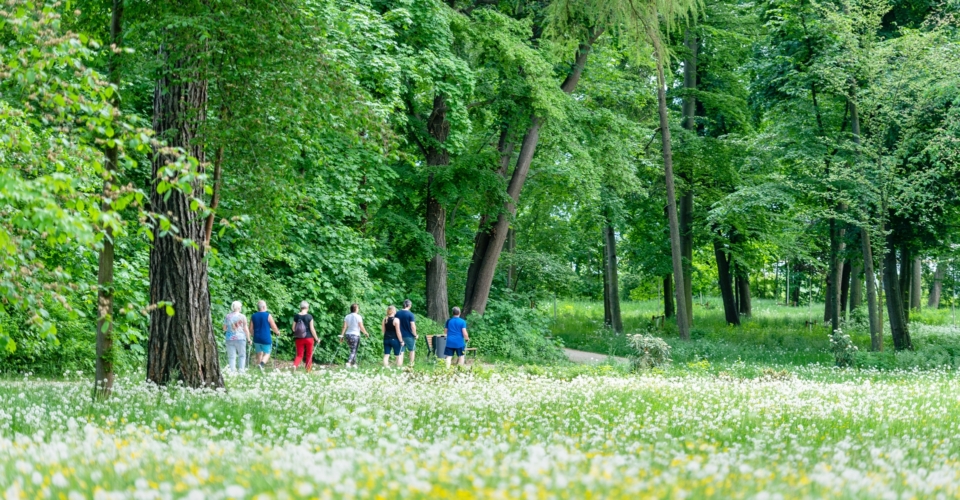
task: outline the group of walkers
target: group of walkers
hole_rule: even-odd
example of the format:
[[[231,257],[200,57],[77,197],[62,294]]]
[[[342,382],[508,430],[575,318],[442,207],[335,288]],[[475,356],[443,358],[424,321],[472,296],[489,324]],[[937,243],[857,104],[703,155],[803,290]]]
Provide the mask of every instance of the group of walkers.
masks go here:
[[[260,300],[257,304],[257,312],[251,315],[249,321],[242,313],[242,303],[238,301],[232,303],[230,313],[226,315],[223,325],[229,370],[245,370],[247,362],[247,346],[252,345],[257,368],[263,370],[272,352],[273,334],[281,334],[272,314],[268,311],[266,301]],[[396,366],[403,367],[403,352],[408,353],[410,366],[414,366],[416,343],[418,338],[415,315],[410,311],[412,303],[408,298],[399,312],[393,304],[387,308],[386,315],[381,323],[381,332],[383,336],[383,367],[390,367],[390,355],[396,356]],[[295,370],[304,362],[307,373],[311,371],[314,347],[320,342],[307,301],[301,301],[299,313],[293,316],[291,330],[297,354],[293,363]],[[443,353],[448,368],[456,357],[458,365],[464,365],[466,343],[469,339],[466,322],[460,317],[461,311],[456,306],[445,326],[446,346]],[[339,341],[347,343],[350,353],[346,363],[346,368],[356,368],[361,333],[369,338],[357,303],[350,305],[350,312],[344,319]]]

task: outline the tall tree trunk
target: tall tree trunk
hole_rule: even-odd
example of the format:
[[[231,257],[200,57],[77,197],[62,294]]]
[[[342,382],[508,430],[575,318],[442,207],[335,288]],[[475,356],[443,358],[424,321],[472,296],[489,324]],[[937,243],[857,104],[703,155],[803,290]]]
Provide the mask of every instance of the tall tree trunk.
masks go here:
[[[683,279],[683,261],[681,250],[680,236],[675,185],[673,168],[669,120],[666,99],[666,85],[664,71],[664,62],[665,56],[658,35],[650,37],[654,43],[658,82],[658,106],[662,145],[662,154],[664,162],[665,178],[673,271],[676,290],[684,290]],[[690,340],[690,330],[688,320],[688,312],[689,305],[685,303],[684,293],[676,293],[677,322],[679,335],[682,340]]]
[[[679,214],[679,219],[681,242],[681,255],[683,259],[683,291],[684,301],[687,306],[687,316],[688,324],[692,326],[693,318],[692,304],[693,302],[692,289],[693,213],[694,198],[693,187],[694,176],[692,171],[683,177],[685,188],[680,199]],[[696,91],[698,75],[698,39],[692,28],[688,27],[685,33],[685,44],[688,50],[688,55],[684,62],[684,89],[689,92]],[[683,103],[684,128],[691,131],[696,131],[696,98],[691,92],[684,96]]]
[[[922,290],[922,263],[921,258],[917,257],[912,260],[911,290],[910,295],[910,308],[913,310],[919,311],[921,306]]]
[[[515,290],[516,286],[517,273],[517,269],[514,261],[511,260],[511,262],[508,268],[507,281],[507,287]],[[508,231],[506,244],[508,253],[512,256],[514,256],[516,252],[516,231],[511,227]]]
[[[852,312],[861,307],[863,300],[863,290],[864,270],[862,265],[856,261],[852,261],[851,264],[849,288],[848,311],[852,313]]]
[[[608,270],[607,261],[607,253],[605,247],[601,252],[601,275],[603,290],[604,312],[604,326],[612,328],[613,318],[612,320],[611,298],[609,288],[609,283],[607,275]],[[606,240],[605,230],[602,230],[604,242],[605,246]]]
[[[827,284],[827,293],[825,296],[825,321],[829,321],[831,325],[831,331],[835,331],[839,329],[840,325],[840,287],[842,271],[842,264],[839,258],[840,253],[842,249],[841,246],[842,233],[835,218],[830,218],[829,223],[830,243],[829,266]]]
[[[890,237],[885,256],[884,271],[884,284],[887,301],[887,308],[894,346],[895,350],[912,350],[912,345],[900,287],[900,282],[897,275],[897,253],[891,237]],[[909,274],[909,269],[904,271]]]
[[[607,223],[604,228],[606,277],[606,286],[610,312],[610,321],[612,329],[618,333],[623,333],[623,325],[620,306],[618,275],[618,268],[616,250],[616,237],[614,228],[611,224]]]
[[[427,130],[430,135],[430,141],[425,149],[427,167],[429,171],[426,201],[426,219],[427,231],[432,235],[436,251],[426,263],[426,290],[427,316],[439,324],[445,323],[449,316],[447,285],[446,240],[445,236],[446,222],[446,209],[437,196],[435,186],[435,170],[448,166],[450,161],[449,152],[443,147],[450,133],[450,124],[446,117],[448,109],[443,94],[434,97],[433,109],[427,121]]]
[[[113,345],[113,292],[114,270],[114,232],[108,225],[105,229],[104,244],[99,256],[98,281],[98,311],[96,331],[96,354],[94,399],[104,399],[111,395],[115,376],[113,362],[114,358]],[[111,105],[119,111],[120,105],[119,91],[120,85],[120,48],[122,44],[122,30],[123,0],[113,0],[110,30],[112,50],[109,54],[109,81],[116,89],[111,100]],[[112,211],[111,205],[114,197],[113,186],[114,177],[117,173],[118,147],[108,145],[105,150],[105,176],[102,193],[102,212]]]
[[[848,259],[843,262],[842,267],[840,285],[840,306],[839,310],[842,317],[846,320],[847,314],[847,308],[851,285],[851,261]]]
[[[899,270],[899,285],[901,294],[900,298],[903,309],[903,314],[907,323],[909,323],[910,310],[909,306],[911,301],[910,297],[910,293],[912,289],[911,279],[913,274],[912,271],[912,254],[908,248],[904,245],[901,249],[900,253]],[[894,320],[891,317],[891,322]]]
[[[740,325],[739,314],[735,299],[730,270],[730,261],[725,252],[722,245],[719,240],[715,239],[714,243],[715,259],[717,263],[718,275],[718,284],[721,294],[725,316],[725,320],[727,324],[738,326]]]
[[[738,308],[740,314],[746,317],[752,317],[752,304],[749,277],[745,274],[737,276],[736,281],[739,299]]]
[[[197,244],[204,239],[204,222],[190,207],[190,199],[183,191],[173,190],[159,195],[155,184],[151,190],[151,206],[154,213],[167,214],[178,229],[178,234],[156,234],[150,254],[150,299],[153,304],[171,304],[176,314],[169,315],[164,307],[157,307],[150,312],[150,320],[147,367],[147,379],[157,384],[167,384],[176,378],[191,387],[223,387],[212,322],[207,266],[202,247]],[[205,162],[203,146],[198,141],[197,134],[205,117],[207,100],[207,82],[200,66],[202,58],[198,43],[191,33],[168,33],[166,43],[181,45],[171,52],[162,47],[159,54],[162,65],[162,74],[155,88],[153,126],[157,137],[166,139],[169,146],[179,147],[198,160],[201,171]],[[154,156],[152,165],[154,184],[158,180],[163,168],[175,158],[161,149]],[[203,193],[201,181],[194,181],[193,192]],[[185,245],[183,239],[189,239],[197,243]]]
[[[675,295],[673,288],[673,274],[666,274],[663,278],[664,308],[663,311],[665,318],[672,318],[676,316],[675,307],[675,303],[674,299]]]
[[[539,133],[544,121],[540,116],[533,116],[526,133],[523,138],[515,167],[507,188],[508,200],[489,231],[489,237],[482,255],[478,254],[480,239],[479,234],[475,246],[474,263],[477,267],[473,285],[465,292],[464,315],[474,312],[483,314],[486,308],[499,259],[511,219],[515,215],[520,193],[528,173],[539,138]],[[569,94],[575,90],[583,71],[592,45],[603,31],[599,30],[591,35],[588,42],[580,45],[572,70],[560,87],[562,91]]]
[[[876,286],[876,276],[874,270],[874,266],[870,235],[866,228],[861,228],[861,241],[867,292],[868,316],[870,328],[871,344],[871,350],[876,351],[882,351],[882,326],[880,322],[878,300]]]
[[[942,283],[945,277],[946,267],[942,262],[938,262],[935,272],[927,304],[928,308],[938,309],[939,307],[942,294],[943,283]]]

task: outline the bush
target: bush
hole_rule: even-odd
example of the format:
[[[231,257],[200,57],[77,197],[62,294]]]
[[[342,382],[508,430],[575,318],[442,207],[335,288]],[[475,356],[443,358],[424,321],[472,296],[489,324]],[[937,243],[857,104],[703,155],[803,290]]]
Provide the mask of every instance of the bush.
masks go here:
[[[491,301],[484,315],[471,314],[467,319],[470,342],[469,346],[478,348],[480,354],[518,362],[555,362],[565,360],[563,352],[557,343],[546,337],[549,319],[545,315],[537,310],[504,301]]]
[[[628,336],[631,345],[635,351],[635,355],[631,356],[631,361],[635,370],[640,370],[666,367],[671,362],[670,353],[670,347],[663,339],[646,334],[633,334]]]
[[[856,357],[858,349],[853,343],[849,335],[845,334],[839,328],[830,334],[830,338],[831,350],[834,355],[836,366],[841,367],[850,367],[854,365],[856,361]]]

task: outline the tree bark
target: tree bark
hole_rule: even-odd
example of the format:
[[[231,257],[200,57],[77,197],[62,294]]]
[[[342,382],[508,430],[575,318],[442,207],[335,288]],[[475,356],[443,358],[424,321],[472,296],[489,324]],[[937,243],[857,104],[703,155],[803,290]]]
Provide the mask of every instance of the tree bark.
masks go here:
[[[912,275],[912,254],[908,248],[904,245],[901,249],[900,253],[899,270],[899,278],[898,282],[900,289],[900,299],[903,310],[903,315],[907,323],[909,323],[910,308],[909,307],[911,301],[910,297],[910,293],[912,289],[911,281]],[[891,322],[894,320],[891,317]]]
[[[673,288],[673,274],[668,274],[663,277],[664,307],[663,312],[665,318],[671,318],[675,317],[675,301],[674,303],[675,294]]]
[[[889,321],[895,350],[913,350],[907,320],[904,309],[903,299],[897,274],[897,253],[891,237],[885,254],[884,273],[884,285],[886,293]],[[903,272],[910,273],[907,269]]]
[[[849,259],[843,261],[842,266],[840,284],[840,301],[839,310],[842,318],[846,319],[847,315],[847,308],[851,285],[851,263]]]
[[[616,250],[616,237],[614,228],[611,224],[607,223],[604,228],[605,252],[606,256],[605,261],[605,280],[610,313],[610,325],[615,332],[619,333],[623,333],[623,325],[620,306],[618,275],[618,268]]]
[[[545,120],[538,116],[533,116],[526,133],[523,138],[515,167],[507,188],[509,198],[491,229],[483,254],[478,254],[480,239],[479,235],[475,246],[474,263],[477,267],[473,287],[468,289],[465,294],[464,315],[474,312],[482,315],[486,308],[499,259],[510,222],[516,212],[516,205],[519,200],[519,196],[528,173],[539,138],[540,129]],[[572,70],[561,86],[561,90],[568,94],[574,91],[580,79],[593,43],[602,32],[601,30],[593,34],[588,42],[580,45]]]
[[[876,351],[883,351],[882,336],[882,326],[880,322],[878,300],[876,286],[876,276],[874,270],[874,266],[870,235],[866,228],[861,228],[861,239],[864,268],[867,292],[868,316],[870,328],[871,344],[871,350]]]
[[[737,286],[739,299],[738,304],[738,309],[740,314],[746,317],[752,317],[752,305],[749,278],[747,275],[741,275],[736,277],[736,284]]]
[[[735,299],[730,270],[730,262],[719,240],[714,240],[715,259],[717,263],[718,273],[718,283],[721,293],[726,323],[731,325],[740,326],[739,314]]]
[[[212,322],[207,267],[202,246],[204,226],[203,221],[190,207],[190,198],[181,190],[172,190],[159,195],[155,184],[151,192],[151,206],[155,213],[167,214],[178,233],[156,234],[150,254],[150,299],[152,304],[170,304],[176,313],[168,315],[165,307],[156,307],[150,313],[147,371],[147,379],[157,384],[166,384],[176,379],[191,387],[223,387]],[[155,87],[153,126],[157,137],[166,139],[169,146],[181,148],[199,161],[201,172],[205,162],[203,147],[196,138],[205,116],[207,100],[207,82],[202,72],[198,43],[191,34],[167,32],[167,43],[180,43],[179,51],[170,52],[162,47],[159,54],[162,65],[162,74]],[[154,156],[152,167],[154,183],[158,182],[162,169],[176,157],[161,149]],[[203,193],[201,181],[194,181],[193,192]],[[192,245],[185,244],[184,239],[192,240]]]
[[[938,262],[934,275],[933,281],[928,299],[927,306],[928,308],[939,309],[942,293],[942,286],[946,271],[946,267],[942,262]]]
[[[426,149],[426,161],[429,172],[427,185],[426,208],[426,220],[427,230],[433,238],[436,251],[426,263],[426,290],[427,316],[439,324],[444,324],[449,317],[447,281],[446,244],[445,232],[446,226],[446,209],[437,196],[435,186],[435,170],[448,166],[450,161],[449,153],[443,146],[449,135],[451,125],[447,119],[448,110],[444,95],[439,95],[434,98],[433,109],[427,121],[427,130],[430,135],[430,141]]]
[[[681,253],[683,260],[683,291],[684,301],[687,306],[687,323],[692,326],[693,318],[692,304],[693,300],[692,288],[693,214],[694,197],[693,188],[693,172],[689,172],[684,178],[685,188],[680,200],[679,219],[681,242]],[[688,55],[684,62],[684,89],[689,92],[697,90],[698,66],[698,40],[692,28],[688,27],[685,33],[685,44],[688,50]],[[692,132],[696,131],[696,97],[688,93],[684,96],[683,103],[684,128]]]
[[[672,157],[671,142],[669,126],[669,118],[666,101],[666,86],[663,63],[665,56],[658,35],[649,37],[654,41],[655,56],[657,67],[658,87],[658,106],[662,145],[662,153],[664,165],[672,260],[675,290],[683,290],[683,260],[681,251],[680,236]],[[690,340],[690,331],[687,312],[688,306],[685,302],[684,294],[678,293],[676,297],[677,321],[679,337],[683,340]]]
[[[911,289],[910,298],[910,308],[913,310],[919,311],[921,306],[922,290],[922,260],[918,257],[913,259],[912,264]]]
[[[862,265],[854,261],[851,264],[848,300],[848,311],[852,313],[852,312],[861,307],[863,300],[863,290],[864,270]]]
[[[830,244],[829,269],[827,285],[827,293],[825,297],[825,321],[829,321],[831,325],[831,331],[837,331],[840,327],[840,293],[842,273],[842,263],[839,257],[842,250],[842,233],[835,218],[829,219]]]
[[[508,231],[506,244],[508,253],[512,256],[516,254],[516,231],[511,227]],[[517,269],[515,264],[512,260],[508,268],[507,279],[507,287],[516,290]]]
[[[114,259],[115,253],[112,228],[108,226],[105,230],[103,246],[99,256],[98,269],[98,313],[96,331],[96,354],[94,399],[105,399],[111,395],[115,377],[114,369],[113,332],[113,299]],[[120,84],[120,71],[119,50],[122,43],[122,30],[123,0],[113,0],[110,30],[112,50],[109,54],[108,67],[110,83],[116,87],[110,104],[119,112],[120,104],[119,92]],[[105,150],[105,168],[102,192],[102,209],[104,213],[110,211],[113,197],[113,181],[117,171],[119,150],[116,145],[108,145]]]

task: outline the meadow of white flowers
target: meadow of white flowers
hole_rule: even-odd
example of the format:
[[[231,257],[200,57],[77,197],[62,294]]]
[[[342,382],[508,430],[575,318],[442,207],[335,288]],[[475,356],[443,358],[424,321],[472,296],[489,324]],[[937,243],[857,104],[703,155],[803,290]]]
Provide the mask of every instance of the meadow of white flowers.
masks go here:
[[[566,377],[546,369],[536,376],[518,369],[452,375],[369,370],[295,374],[276,372],[229,377],[226,392],[154,388],[133,379],[120,380],[115,396],[106,403],[91,403],[89,381],[55,382],[19,378],[0,382],[0,495],[7,499],[298,498],[642,498],[823,498],[960,498],[960,390],[953,372],[933,371],[887,373],[842,371],[814,366],[755,378],[692,371],[642,375],[604,374]]]

